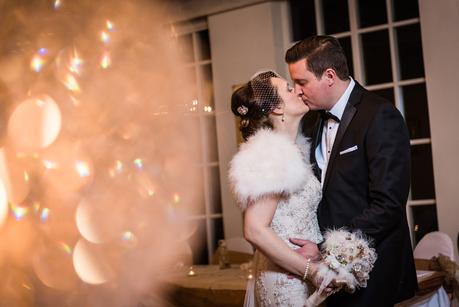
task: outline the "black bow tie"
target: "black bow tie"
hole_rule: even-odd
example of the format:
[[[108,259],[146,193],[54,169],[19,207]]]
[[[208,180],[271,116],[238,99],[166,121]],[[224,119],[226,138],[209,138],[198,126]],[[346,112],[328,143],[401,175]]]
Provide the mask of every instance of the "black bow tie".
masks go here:
[[[340,123],[340,119],[338,117],[327,111],[322,111],[321,110],[320,115],[322,118],[324,122],[328,120],[329,119],[331,119],[338,123]]]

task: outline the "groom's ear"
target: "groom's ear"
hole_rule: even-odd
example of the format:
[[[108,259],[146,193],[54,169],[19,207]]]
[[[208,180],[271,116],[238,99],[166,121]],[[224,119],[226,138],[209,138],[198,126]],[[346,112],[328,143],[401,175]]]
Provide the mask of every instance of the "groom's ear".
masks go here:
[[[336,72],[331,68],[329,68],[325,70],[323,74],[323,77],[326,81],[329,86],[332,86],[334,84],[337,77]]]

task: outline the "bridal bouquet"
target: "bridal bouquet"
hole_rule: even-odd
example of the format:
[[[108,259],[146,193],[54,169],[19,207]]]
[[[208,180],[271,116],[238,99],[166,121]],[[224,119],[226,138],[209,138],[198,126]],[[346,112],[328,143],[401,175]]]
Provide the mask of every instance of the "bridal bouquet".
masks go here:
[[[306,306],[317,306],[326,299],[327,295],[322,292],[334,279],[346,291],[352,293],[357,289],[362,287],[366,287],[370,272],[373,267],[377,257],[375,250],[369,246],[371,242],[359,231],[352,232],[342,229],[336,230],[328,230],[324,236],[325,240],[321,248],[321,252],[323,260],[319,265],[317,276],[322,282],[319,288],[308,299]]]

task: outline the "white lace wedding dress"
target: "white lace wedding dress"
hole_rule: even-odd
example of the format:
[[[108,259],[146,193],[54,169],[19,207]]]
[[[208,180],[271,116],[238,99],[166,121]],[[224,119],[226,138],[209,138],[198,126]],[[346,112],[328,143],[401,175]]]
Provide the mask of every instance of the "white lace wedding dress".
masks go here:
[[[287,240],[292,237],[307,239],[318,244],[323,240],[318,224],[316,213],[317,207],[321,197],[321,185],[313,173],[309,161],[309,144],[305,138],[299,137],[295,145],[284,136],[270,130],[261,130],[244,143],[232,161],[229,174],[230,181],[240,206],[244,209],[249,205],[250,201],[267,194],[282,193],[289,196],[279,203],[271,224],[272,230],[292,248],[296,248]],[[299,278],[288,278],[288,272],[273,263],[260,252],[256,251],[254,257],[254,282],[249,285],[247,292],[245,306],[304,306],[310,291],[307,284]]]

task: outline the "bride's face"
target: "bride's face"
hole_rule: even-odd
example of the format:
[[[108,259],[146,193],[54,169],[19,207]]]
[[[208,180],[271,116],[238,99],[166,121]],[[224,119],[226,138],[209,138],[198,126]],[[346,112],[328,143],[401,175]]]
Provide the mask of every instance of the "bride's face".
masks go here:
[[[283,111],[286,116],[294,116],[303,115],[309,111],[309,108],[297,94],[292,86],[285,80],[281,78],[271,78],[271,81],[274,87],[276,88],[279,95],[284,102]]]

